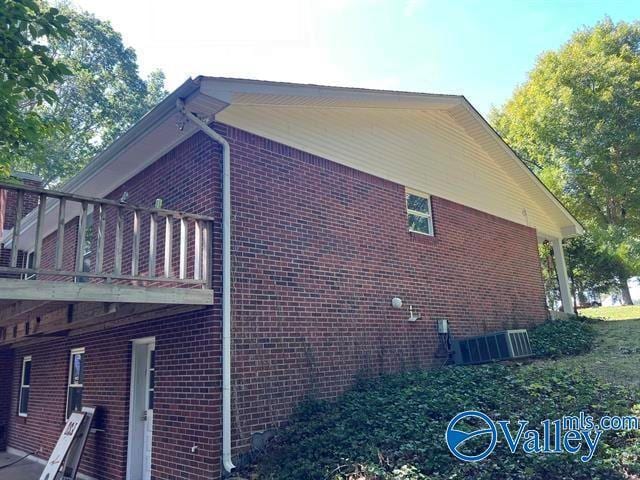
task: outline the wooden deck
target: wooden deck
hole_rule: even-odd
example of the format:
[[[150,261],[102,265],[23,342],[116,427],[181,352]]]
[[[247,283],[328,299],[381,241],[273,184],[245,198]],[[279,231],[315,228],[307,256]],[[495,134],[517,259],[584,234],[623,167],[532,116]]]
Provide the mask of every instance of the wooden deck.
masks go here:
[[[5,200],[13,196],[15,207],[12,219],[5,216],[5,236],[2,240],[4,250],[0,251],[0,345],[26,341],[38,337],[66,335],[73,329],[108,322],[132,322],[202,308],[213,303],[213,291],[211,287],[211,257],[213,217],[162,208],[159,200],[154,208],[130,204],[124,198],[120,201],[96,198],[0,182],[0,199]],[[26,212],[26,198],[37,205],[31,212]]]

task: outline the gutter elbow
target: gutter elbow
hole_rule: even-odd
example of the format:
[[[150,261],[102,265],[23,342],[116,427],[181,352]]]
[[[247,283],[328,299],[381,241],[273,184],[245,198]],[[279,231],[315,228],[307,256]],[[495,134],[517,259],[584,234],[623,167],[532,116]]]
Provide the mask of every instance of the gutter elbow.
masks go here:
[[[230,454],[227,454],[223,455],[223,466],[225,471],[229,473],[231,473],[233,469],[235,469],[236,468],[231,459],[231,455]]]

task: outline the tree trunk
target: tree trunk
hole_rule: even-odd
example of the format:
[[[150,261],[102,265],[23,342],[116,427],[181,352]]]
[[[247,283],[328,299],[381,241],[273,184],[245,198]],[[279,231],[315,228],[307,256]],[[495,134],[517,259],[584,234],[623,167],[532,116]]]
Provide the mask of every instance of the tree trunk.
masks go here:
[[[588,306],[589,301],[584,291],[578,291],[577,294],[580,306],[583,307]]]
[[[573,307],[574,311],[572,312],[576,315],[579,315],[578,306],[579,305],[577,297],[577,290],[576,285],[574,280],[573,269],[569,267],[568,270],[571,283],[571,291],[573,298]],[[564,312],[569,313],[566,309],[562,308]]]
[[[627,279],[623,279],[621,287],[622,300],[622,304],[625,305],[633,305],[633,300],[632,300],[630,291],[628,285]]]

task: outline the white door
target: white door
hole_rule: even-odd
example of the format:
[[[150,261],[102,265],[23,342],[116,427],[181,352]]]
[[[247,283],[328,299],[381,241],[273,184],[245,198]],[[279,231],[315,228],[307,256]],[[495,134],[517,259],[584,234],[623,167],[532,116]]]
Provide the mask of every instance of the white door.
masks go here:
[[[128,448],[127,480],[151,480],[152,450],[153,416],[155,376],[155,340],[151,338],[134,340],[132,351],[132,367],[130,401],[130,414]]]
[[[143,416],[144,420],[144,438],[143,461],[143,480],[151,480],[152,437],[153,427],[153,409],[154,395],[155,373],[155,344],[151,344],[148,349],[147,354],[147,367],[145,401],[145,412]]]

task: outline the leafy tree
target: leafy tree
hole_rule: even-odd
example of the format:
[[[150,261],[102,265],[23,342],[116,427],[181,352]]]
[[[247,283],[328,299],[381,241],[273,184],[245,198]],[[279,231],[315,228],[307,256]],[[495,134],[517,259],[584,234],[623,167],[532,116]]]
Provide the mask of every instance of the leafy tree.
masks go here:
[[[589,230],[599,252],[605,252],[615,269],[613,279],[622,292],[625,303],[632,303],[627,284],[628,277],[640,273],[640,250],[638,246],[640,235],[640,169],[640,23],[613,23],[608,17],[593,27],[577,31],[568,42],[558,50],[545,53],[539,59],[523,85],[516,89],[511,99],[501,109],[492,111],[491,119],[498,131]]]
[[[589,292],[596,295],[608,292],[613,288],[618,286],[617,272],[624,267],[619,265],[620,259],[597,242],[589,233],[569,240],[566,246],[567,261],[575,296],[579,296],[580,304],[584,305],[587,299],[584,293]]]
[[[121,35],[115,31],[109,22],[103,21],[88,13],[77,11],[63,4],[60,9],[69,19],[69,25],[75,34],[74,38],[55,38],[49,44],[54,58],[69,65],[72,75],[56,87],[57,103],[50,105],[38,105],[32,110],[51,123],[63,121],[67,128],[58,129],[43,137],[43,144],[37,155],[23,155],[17,163],[18,168],[35,173],[43,177],[47,184],[58,182],[76,173],[97,153],[103,149],[160,101],[166,95],[163,72],[153,72],[147,80],[140,78],[135,51],[124,46]]]
[[[55,133],[58,123],[51,124],[39,112],[44,105],[53,106],[58,98],[53,86],[71,72],[61,60],[52,54],[51,44],[60,41],[71,41],[72,34],[68,26],[68,19],[57,9],[47,7],[34,0],[0,0],[0,177],[8,177],[9,168],[15,158],[32,152],[42,136]]]

